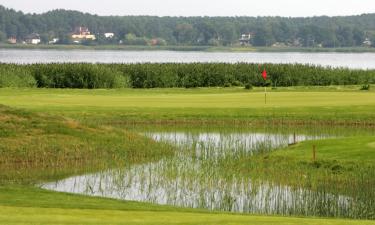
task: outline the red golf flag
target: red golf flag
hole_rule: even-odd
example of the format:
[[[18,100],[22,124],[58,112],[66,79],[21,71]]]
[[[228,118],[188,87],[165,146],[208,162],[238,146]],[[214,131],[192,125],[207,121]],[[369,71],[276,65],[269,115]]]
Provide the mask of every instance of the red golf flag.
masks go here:
[[[264,69],[262,73],[263,79],[266,80],[267,80],[267,71]]]

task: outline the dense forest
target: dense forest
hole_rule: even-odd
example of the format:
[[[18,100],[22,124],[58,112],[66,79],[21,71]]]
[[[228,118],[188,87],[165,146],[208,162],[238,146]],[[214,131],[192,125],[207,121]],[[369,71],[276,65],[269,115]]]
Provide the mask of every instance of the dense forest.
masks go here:
[[[290,18],[282,17],[165,17],[143,16],[103,16],[93,15],[76,11],[56,10],[40,14],[27,14],[0,6],[0,42],[4,42],[11,37],[15,37],[20,40],[32,33],[39,33],[43,44],[54,38],[59,38],[59,44],[70,44],[69,35],[78,25],[88,27],[92,33],[99,37],[92,44],[118,44],[120,40],[122,44],[135,45],[146,45],[150,39],[157,39],[159,44],[168,45],[189,45],[198,46],[202,45],[223,46],[238,44],[241,34],[252,34],[251,44],[255,46],[265,46],[280,45],[304,47],[346,47],[361,46],[365,44],[370,45],[375,43],[375,14],[366,14],[357,16],[331,17]],[[109,40],[104,37],[105,32],[112,32],[116,37]]]

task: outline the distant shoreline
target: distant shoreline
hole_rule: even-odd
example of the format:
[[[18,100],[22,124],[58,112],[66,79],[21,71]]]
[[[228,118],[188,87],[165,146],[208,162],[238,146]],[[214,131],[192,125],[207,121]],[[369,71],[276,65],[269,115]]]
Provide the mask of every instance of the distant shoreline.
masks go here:
[[[326,48],[317,48],[295,47],[257,47],[247,46],[249,47],[231,46],[228,47],[224,46],[158,46],[136,46],[114,45],[97,45],[93,46],[77,45],[44,45],[4,44],[0,44],[0,49],[29,49],[44,50],[42,49],[50,50],[48,49],[55,50],[106,50],[129,51],[186,51],[209,52],[316,52],[359,53],[375,53],[375,48],[357,47]]]

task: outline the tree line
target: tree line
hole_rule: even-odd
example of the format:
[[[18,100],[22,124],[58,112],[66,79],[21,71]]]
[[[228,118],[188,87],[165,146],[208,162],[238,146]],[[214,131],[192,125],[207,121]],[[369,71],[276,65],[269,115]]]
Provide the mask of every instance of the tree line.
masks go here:
[[[238,87],[267,86],[278,87],[285,86],[317,86],[340,85],[366,85],[375,84],[375,70],[352,70],[345,68],[336,68],[297,64],[266,64],[262,65],[247,63],[238,63],[234,64],[224,63],[156,63],[134,64],[102,64],[70,63],[60,64],[32,64],[28,65],[8,64],[0,64],[0,87],[28,87],[51,88],[85,88],[89,89],[102,88],[172,88],[221,87],[240,86]],[[261,75],[263,68],[267,70],[270,78],[265,82]]]
[[[78,26],[88,27],[92,33],[97,34],[98,38],[93,44],[117,44],[121,40],[127,41],[127,44],[148,44],[145,40],[155,38],[168,45],[190,45],[197,46],[204,45],[223,46],[237,44],[241,34],[252,34],[251,44],[255,46],[270,46],[276,43],[305,47],[321,46],[326,47],[346,47],[361,46],[365,40],[375,43],[375,14],[367,14],[356,16],[330,17],[326,16],[303,18],[269,17],[166,17],[144,16],[100,16],[76,11],[62,10],[55,10],[40,14],[27,14],[0,6],[0,41],[4,41],[11,36],[21,39],[34,32],[41,35],[42,42],[46,43],[53,38],[59,38],[61,44],[69,44],[69,34]],[[112,31],[116,35],[114,39],[109,40],[104,38],[101,34]],[[132,37],[130,41],[127,38]]]

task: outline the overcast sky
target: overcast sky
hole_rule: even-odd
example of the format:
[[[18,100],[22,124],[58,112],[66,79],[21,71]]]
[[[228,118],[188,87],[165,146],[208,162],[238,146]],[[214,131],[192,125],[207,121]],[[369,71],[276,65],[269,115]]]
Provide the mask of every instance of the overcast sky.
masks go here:
[[[50,0],[0,0],[0,4],[6,7],[27,12],[34,12],[39,13],[58,8],[71,9],[102,15],[147,15],[170,16],[289,16],[294,17],[305,16],[315,16],[326,15],[330,16],[343,15],[354,15],[366,13],[375,13],[375,0],[129,0],[87,0],[83,1],[75,0],[62,0],[58,1]]]

